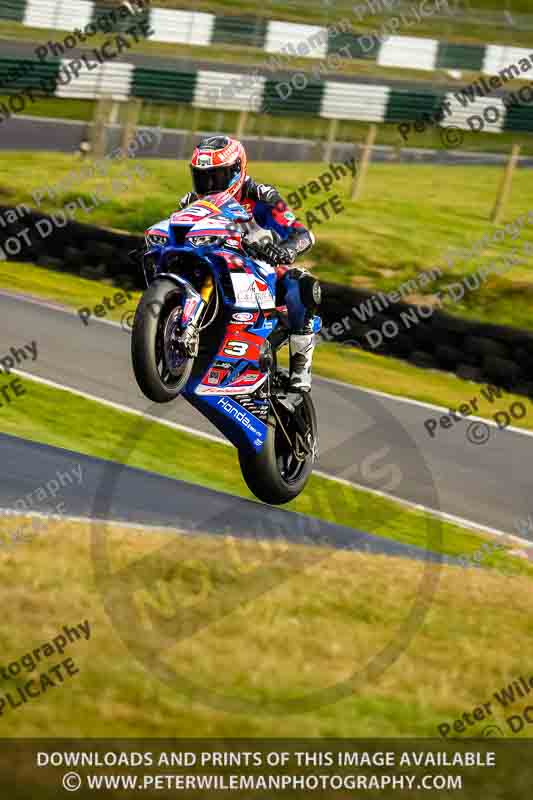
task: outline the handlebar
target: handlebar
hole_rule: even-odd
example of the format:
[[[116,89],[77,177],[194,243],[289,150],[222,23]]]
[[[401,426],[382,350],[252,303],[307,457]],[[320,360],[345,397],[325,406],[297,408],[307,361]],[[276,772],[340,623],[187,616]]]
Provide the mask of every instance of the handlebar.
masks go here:
[[[255,258],[257,258],[266,262],[272,266],[277,266],[277,262],[267,256],[261,246],[254,242],[244,242],[243,244],[245,249],[248,254]]]

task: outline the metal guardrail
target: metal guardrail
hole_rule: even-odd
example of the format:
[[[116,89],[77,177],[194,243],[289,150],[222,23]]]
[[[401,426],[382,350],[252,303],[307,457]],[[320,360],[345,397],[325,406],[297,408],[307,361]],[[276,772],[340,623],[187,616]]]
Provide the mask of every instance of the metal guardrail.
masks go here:
[[[448,0],[455,12],[453,16],[442,9],[432,9],[431,20],[445,22],[447,34],[464,34],[465,26],[471,24],[487,27],[487,36],[491,35],[489,29],[533,30],[533,13],[528,13],[527,0],[520,4],[520,10],[516,10],[517,0],[501,0],[505,8],[491,10],[477,7],[471,0]],[[375,22],[377,27],[390,17],[412,14],[413,6],[420,5],[420,0],[400,0],[388,9],[382,0],[306,0],[305,9],[311,7],[318,17],[315,24],[330,25],[343,18],[350,20],[356,30],[358,21],[363,21],[367,27]],[[240,15],[236,8],[236,13],[224,14],[223,9],[209,9],[217,18],[217,24],[221,29],[226,28],[225,44],[231,37],[232,31],[237,43],[242,43],[242,37],[246,36],[253,47],[256,28],[262,28],[268,21],[283,18],[279,1],[264,0],[256,16]],[[27,0],[3,0],[0,6],[0,18],[22,21]],[[293,15],[303,11],[303,0],[284,0],[283,9]],[[120,5],[121,0],[96,0],[96,4],[102,11]],[[165,12],[187,13],[192,10],[180,8],[180,1],[176,0],[175,6],[171,7],[167,5],[161,10]],[[45,7],[54,0],[39,0],[39,5]],[[77,0],[81,6],[95,2],[93,0]],[[158,9],[157,0],[150,2],[151,9]],[[302,23],[308,22],[306,15],[302,14]],[[199,11],[208,11],[207,6]]]
[[[26,4],[26,0],[3,0],[0,7],[0,18],[13,21],[22,22],[24,16],[24,12]]]
[[[11,98],[5,102],[14,114],[31,113],[31,95],[23,103],[20,98],[21,87],[33,87],[37,95],[44,93],[64,98],[93,99],[110,96],[115,102],[125,102],[135,98],[162,104],[185,104],[194,109],[227,110],[238,111],[245,115],[250,111],[282,117],[298,116],[394,124],[418,120],[424,111],[436,115],[443,109],[439,124],[467,131],[485,130],[496,135],[505,131],[533,132],[533,92],[519,98],[509,95],[474,98],[467,104],[459,100],[451,89],[433,86],[422,89],[418,84],[398,86],[386,84],[362,84],[355,82],[326,81],[311,83],[305,91],[292,91],[284,97],[278,90],[280,86],[275,80],[263,80],[259,86],[242,88],[234,83],[243,76],[211,69],[182,72],[141,67],[127,62],[107,62],[95,71],[82,73],[74,79],[66,81],[65,69],[59,61],[43,64],[36,61],[34,70],[28,70],[31,61],[16,59],[0,59],[0,79],[10,84],[3,89]],[[224,88],[234,89],[225,96],[224,92],[212,95],[217,82]],[[21,76],[14,81],[13,75]]]

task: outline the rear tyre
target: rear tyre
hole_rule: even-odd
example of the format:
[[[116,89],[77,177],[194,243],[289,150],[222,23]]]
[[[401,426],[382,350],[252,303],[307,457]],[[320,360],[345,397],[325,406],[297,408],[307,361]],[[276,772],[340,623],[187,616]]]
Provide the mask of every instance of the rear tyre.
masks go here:
[[[290,446],[278,420],[273,413],[269,419],[267,434],[264,445],[260,452],[252,454],[239,450],[239,458],[242,475],[248,487],[256,497],[264,502],[275,505],[287,504],[302,492],[311,474],[318,446],[316,413],[310,393],[304,393],[302,405],[297,410],[308,431],[309,438],[306,444],[309,450],[308,455],[297,457],[294,447]],[[293,441],[297,430],[292,414],[276,403],[276,412],[289,436]]]
[[[173,348],[173,340],[170,332],[182,313],[184,300],[182,290],[169,280],[160,280],[149,287],[143,295],[137,308],[132,329],[131,348],[133,369],[138,386],[146,397],[153,402],[166,403],[176,398],[184,388],[190,376],[194,362],[193,358],[178,356]]]

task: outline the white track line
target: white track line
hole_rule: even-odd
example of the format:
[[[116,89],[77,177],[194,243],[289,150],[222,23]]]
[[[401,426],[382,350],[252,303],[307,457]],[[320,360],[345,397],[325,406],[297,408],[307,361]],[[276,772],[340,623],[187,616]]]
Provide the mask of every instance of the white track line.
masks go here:
[[[0,517],[33,518],[43,519],[47,521],[56,521],[60,522],[64,521],[90,524],[115,525],[130,529],[134,529],[145,530],[151,532],[162,531],[166,531],[178,532],[187,536],[190,532],[176,527],[161,525],[153,525],[126,521],[102,519],[80,516],[64,514],[47,514],[43,512],[13,510],[5,507],[0,507]]]
[[[52,301],[48,301],[18,293],[8,291],[4,289],[0,289],[0,296],[4,296],[18,301],[36,305],[47,308],[54,311],[63,313],[73,317],[79,317],[76,310]],[[110,325],[124,330],[123,326],[119,323],[113,320],[108,320],[103,318],[91,317],[91,321]],[[84,329],[90,326],[82,323]]]
[[[76,515],[47,513],[27,510],[21,511],[4,507],[0,507],[0,519],[13,518],[20,519],[40,519],[44,520],[48,523],[52,521],[63,522],[71,522],[91,525],[116,526],[128,529],[129,530],[153,533],[169,532],[178,533],[185,536],[208,535],[208,532],[200,529],[193,531],[163,524],[157,525],[111,519],[104,519],[94,518]],[[450,557],[443,554],[443,564]],[[377,555],[387,555],[385,554],[374,554]]]
[[[423,512],[442,520],[476,531],[482,531],[498,537],[505,536],[521,544],[531,546],[531,541],[519,537],[501,530],[472,521],[456,515],[434,509],[379,490],[373,489],[361,484],[349,481],[317,470],[313,470],[313,474],[323,478],[337,482],[359,490],[373,494],[382,498],[387,499],[412,509]]]
[[[17,374],[35,381],[79,396],[99,403],[119,411],[141,417],[179,431],[183,432],[232,447],[230,443],[221,437],[186,426],[150,415],[131,407],[120,404],[57,382],[16,369],[11,369],[10,372]]]
[[[429,403],[386,393],[381,391],[367,388],[330,378],[326,378],[319,376],[321,380],[353,390],[354,388],[361,392],[406,404],[427,408],[449,415],[450,411],[450,407],[444,407]],[[466,417],[462,417],[462,421],[479,421],[496,428],[503,433],[507,431],[526,436],[533,437],[533,431],[512,426],[508,426],[504,429],[500,429],[497,423],[491,420],[486,418],[470,415]],[[482,386],[482,384],[472,384],[475,386]],[[505,390],[501,389],[503,393],[506,394]],[[444,374],[452,374],[450,373],[441,373]]]
[[[317,375],[319,381],[336,385],[341,387],[405,404],[431,409],[440,413],[449,414],[451,408],[384,392],[326,377]],[[0,296],[5,296],[16,300],[46,307],[73,316],[77,316],[76,311],[67,307],[57,305],[31,297],[31,298],[4,290],[0,289]],[[533,431],[508,425],[505,429],[500,429],[497,423],[487,418],[469,415],[468,417],[463,417],[464,421],[479,421],[497,429],[503,433],[508,432],[533,438]],[[95,317],[91,318],[91,322],[103,323],[124,330],[123,326],[118,322]]]
[[[395,502],[410,508],[428,513],[437,518],[474,530],[483,531],[496,536],[508,536],[518,543],[530,545],[530,542],[507,532],[469,520],[465,518],[418,504],[400,497],[384,492],[319,471],[314,470],[316,475]],[[14,369],[11,371],[55,388],[62,389],[121,411],[144,417],[173,429],[178,430],[229,446],[233,446],[225,438],[204,432],[200,430],[145,414],[137,410],[44,378]],[[397,396],[347,383],[339,380],[320,376],[320,380],[349,389],[411,405],[428,408],[441,412],[449,413],[449,409],[425,402]],[[11,294],[0,290],[0,294],[25,302],[29,302],[76,316],[76,312],[69,308],[58,306],[35,299]],[[95,317],[94,321],[114,326],[122,330],[122,326],[116,322]],[[533,436],[533,432],[508,426],[507,430],[524,435]],[[479,421],[498,428],[497,423],[478,417],[470,416],[468,420]]]
[[[467,519],[422,505],[388,493],[373,489],[363,485],[343,479],[331,474],[315,470],[314,474],[322,478],[336,482],[389,500],[409,508],[423,512],[442,520],[454,523],[472,530],[482,531],[497,536],[506,536],[523,545],[530,545],[531,543],[505,531],[487,526]],[[229,447],[233,447],[225,438],[177,423],[146,414],[138,410],[56,382],[18,369],[12,369],[11,372],[35,381],[76,395],[96,402],[119,411],[141,417],[179,431],[215,442]]]

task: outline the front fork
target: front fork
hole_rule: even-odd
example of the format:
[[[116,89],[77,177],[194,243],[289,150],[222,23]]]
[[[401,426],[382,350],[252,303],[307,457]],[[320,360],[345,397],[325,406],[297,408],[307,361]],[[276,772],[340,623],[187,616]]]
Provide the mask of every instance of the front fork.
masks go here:
[[[193,358],[198,355],[199,343],[200,324],[202,316],[210,301],[214,288],[213,276],[208,272],[199,293],[194,290],[190,290],[183,311],[180,322],[182,328],[182,332],[176,339],[176,347],[182,355],[189,358]]]

